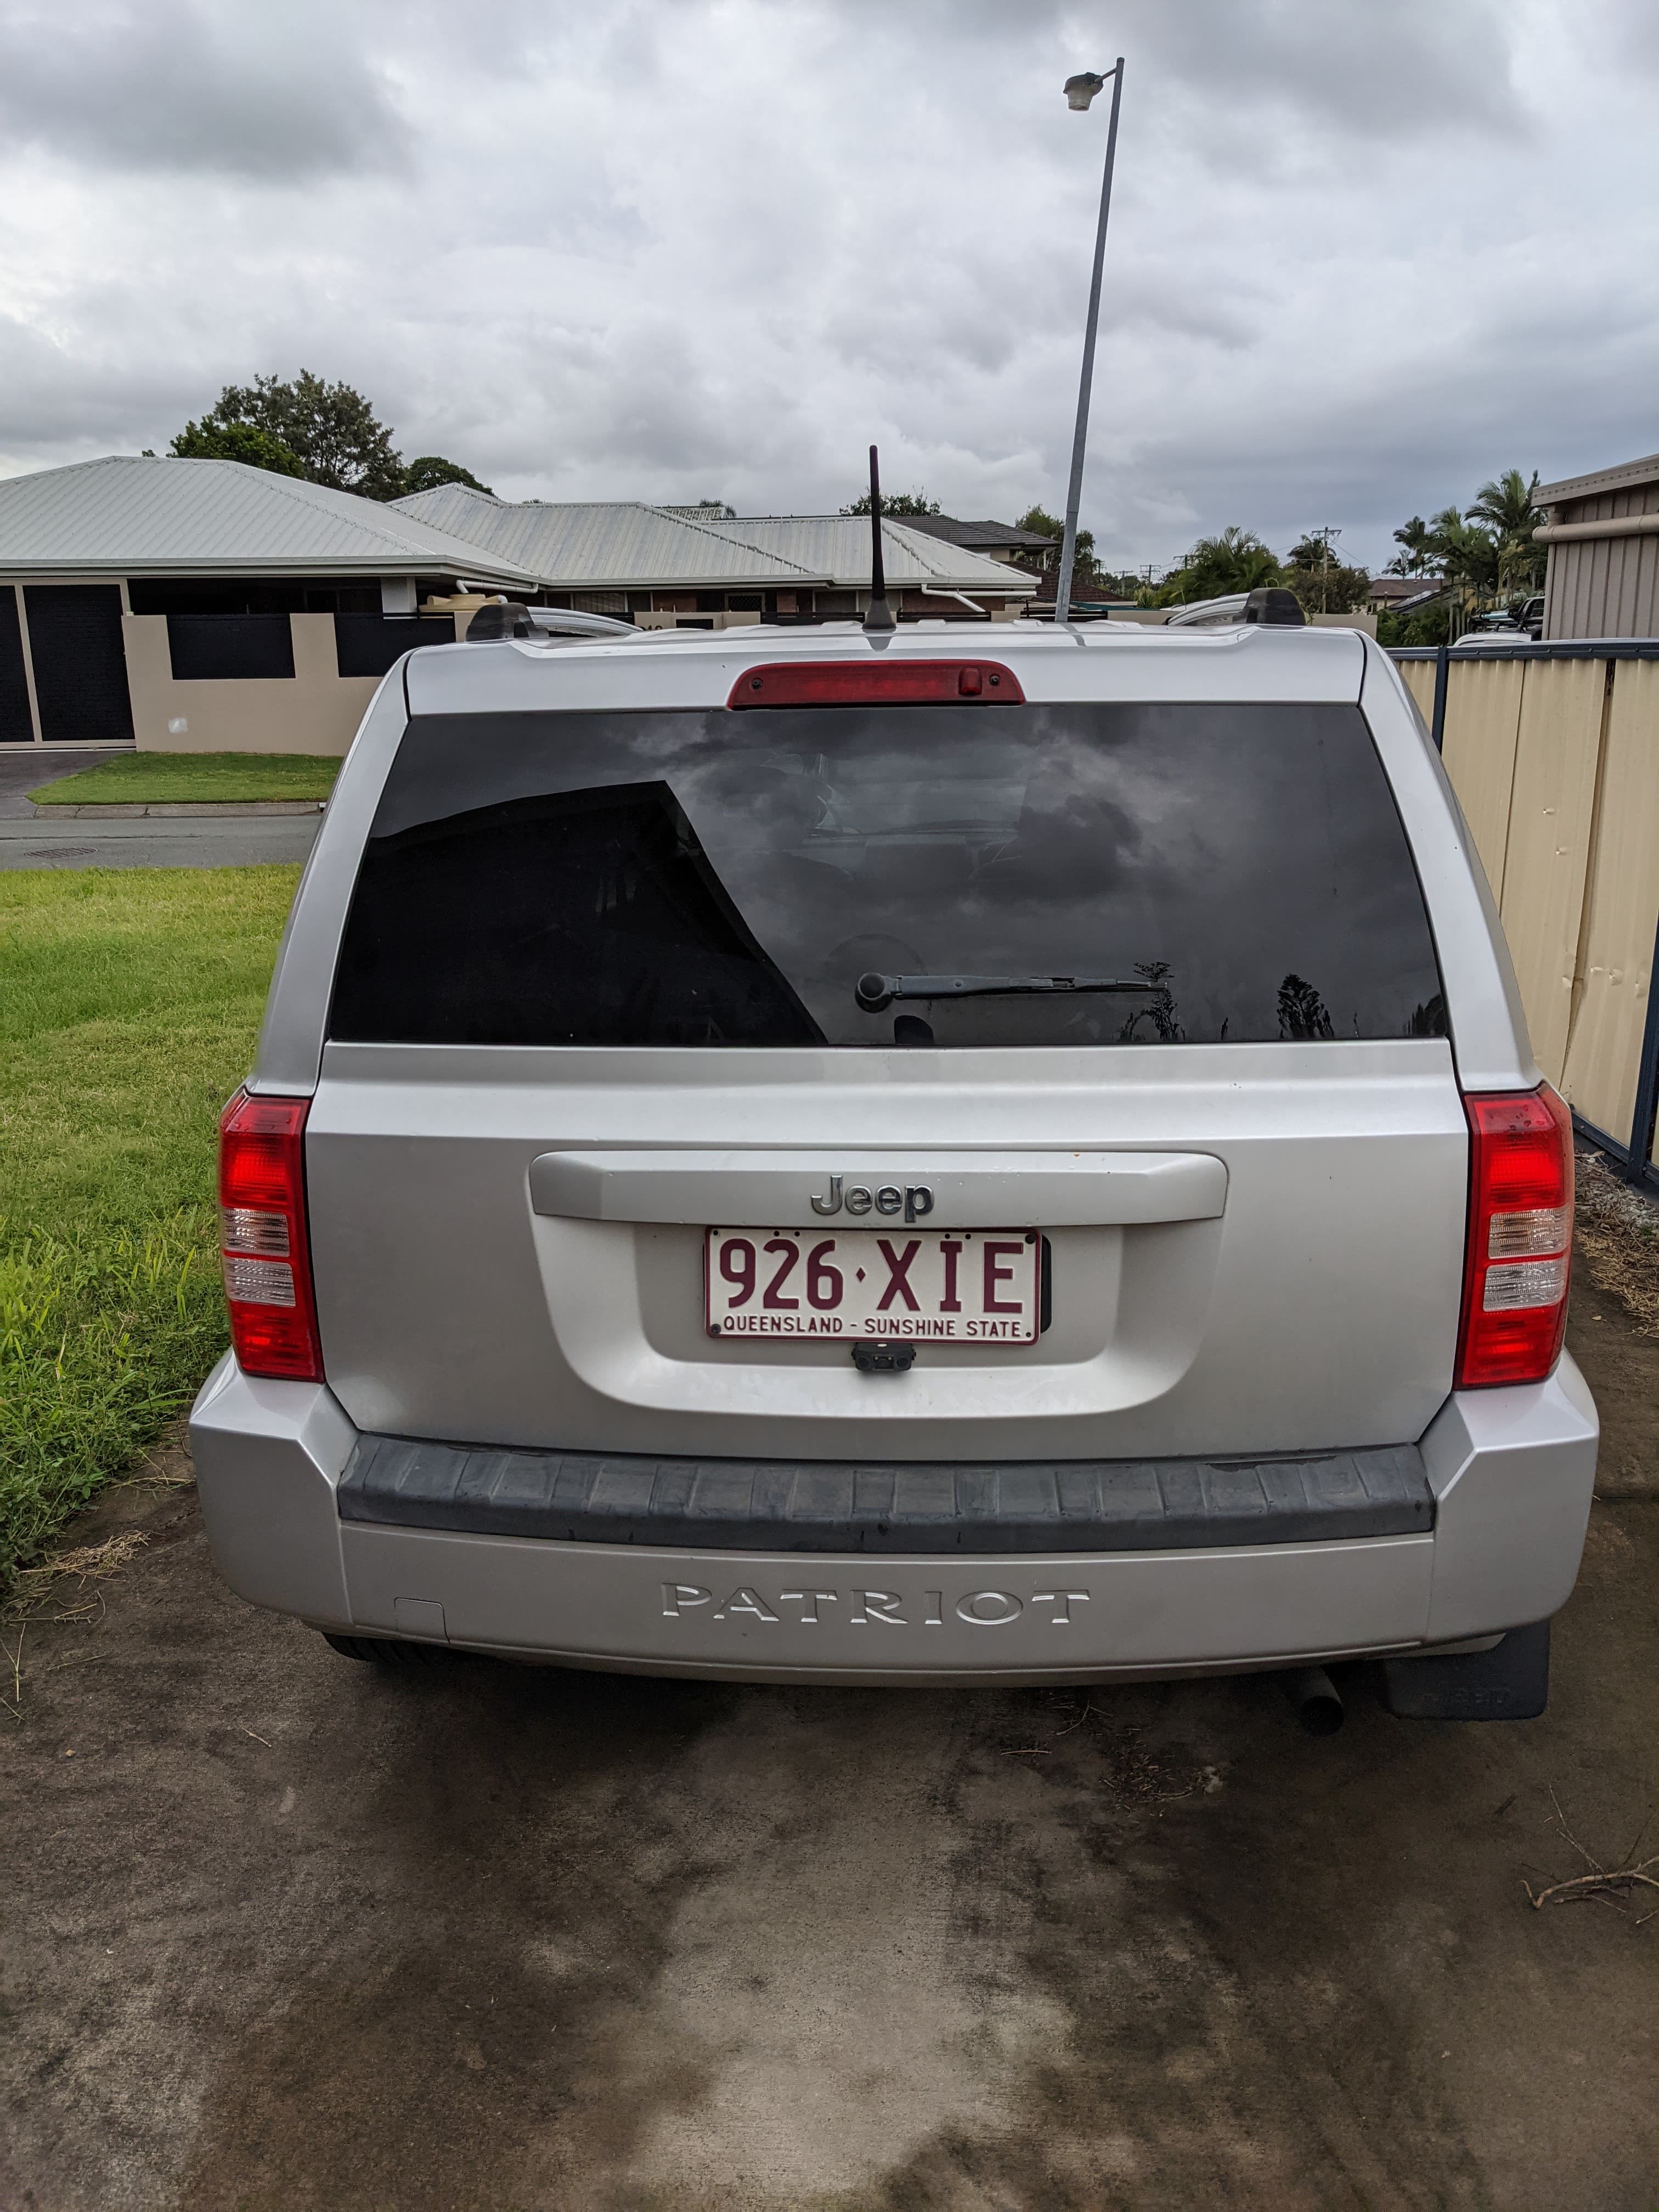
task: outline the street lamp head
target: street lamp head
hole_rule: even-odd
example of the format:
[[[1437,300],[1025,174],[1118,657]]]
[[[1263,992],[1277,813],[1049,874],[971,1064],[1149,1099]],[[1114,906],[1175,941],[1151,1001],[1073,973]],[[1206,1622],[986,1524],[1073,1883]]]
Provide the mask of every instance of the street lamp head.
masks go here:
[[[1103,89],[1107,79],[1105,76],[1091,72],[1085,72],[1073,76],[1066,80],[1064,88],[1069,106],[1074,111],[1082,112],[1089,108],[1095,96]]]

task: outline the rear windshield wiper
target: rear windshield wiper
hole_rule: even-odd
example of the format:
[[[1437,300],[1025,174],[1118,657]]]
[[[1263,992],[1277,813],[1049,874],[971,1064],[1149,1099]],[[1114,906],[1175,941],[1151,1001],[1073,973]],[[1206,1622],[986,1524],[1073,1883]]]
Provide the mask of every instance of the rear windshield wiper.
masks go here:
[[[1166,987],[1144,980],[1064,975],[1010,976],[964,974],[928,975],[889,975],[870,970],[858,977],[854,994],[858,1006],[867,1012],[878,1012],[895,1000],[941,999],[968,996],[1058,994],[1070,993],[1160,994]]]

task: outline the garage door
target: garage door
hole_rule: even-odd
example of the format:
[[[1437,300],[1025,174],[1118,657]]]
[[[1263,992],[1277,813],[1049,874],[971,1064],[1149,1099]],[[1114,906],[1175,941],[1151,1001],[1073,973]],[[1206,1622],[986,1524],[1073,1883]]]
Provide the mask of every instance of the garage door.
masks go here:
[[[121,624],[121,596],[117,586],[26,586],[25,608],[42,736],[46,742],[133,742],[133,731]]]

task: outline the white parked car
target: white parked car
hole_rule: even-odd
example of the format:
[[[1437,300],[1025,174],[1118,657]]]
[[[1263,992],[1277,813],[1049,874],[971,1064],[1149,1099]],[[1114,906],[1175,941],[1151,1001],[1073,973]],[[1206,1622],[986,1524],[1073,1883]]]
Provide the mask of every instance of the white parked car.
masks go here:
[[[1573,1587],[1591,1497],[1597,1419],[1563,1340],[1573,1195],[1569,1116],[1535,1066],[1494,907],[1439,763],[1391,662],[1360,634],[1334,629],[919,625],[876,638],[845,627],[472,642],[415,652],[385,680],[343,770],[287,927],[254,1070],[223,1121],[223,1258],[234,1346],[199,1395],[191,1431],[208,1530],[222,1572],[248,1600],[311,1623],[348,1654],[403,1662],[447,1646],[606,1668],[827,1682],[1070,1681],[1385,1660],[1395,1709],[1479,1717],[1542,1708],[1549,1620]]]

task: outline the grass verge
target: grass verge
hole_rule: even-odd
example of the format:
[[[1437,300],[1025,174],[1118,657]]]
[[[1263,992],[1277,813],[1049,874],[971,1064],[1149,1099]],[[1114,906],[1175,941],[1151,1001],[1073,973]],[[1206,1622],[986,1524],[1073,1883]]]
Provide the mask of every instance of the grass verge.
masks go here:
[[[214,1233],[216,1114],[249,1066],[277,941],[299,871],[289,866],[218,870],[20,871],[0,875],[0,1589],[107,1480],[123,1470],[185,1405],[226,1341]]]
[[[327,756],[216,753],[184,754],[137,753],[118,755],[29,793],[36,805],[195,802],[239,803],[327,799],[341,764],[340,757]]]

